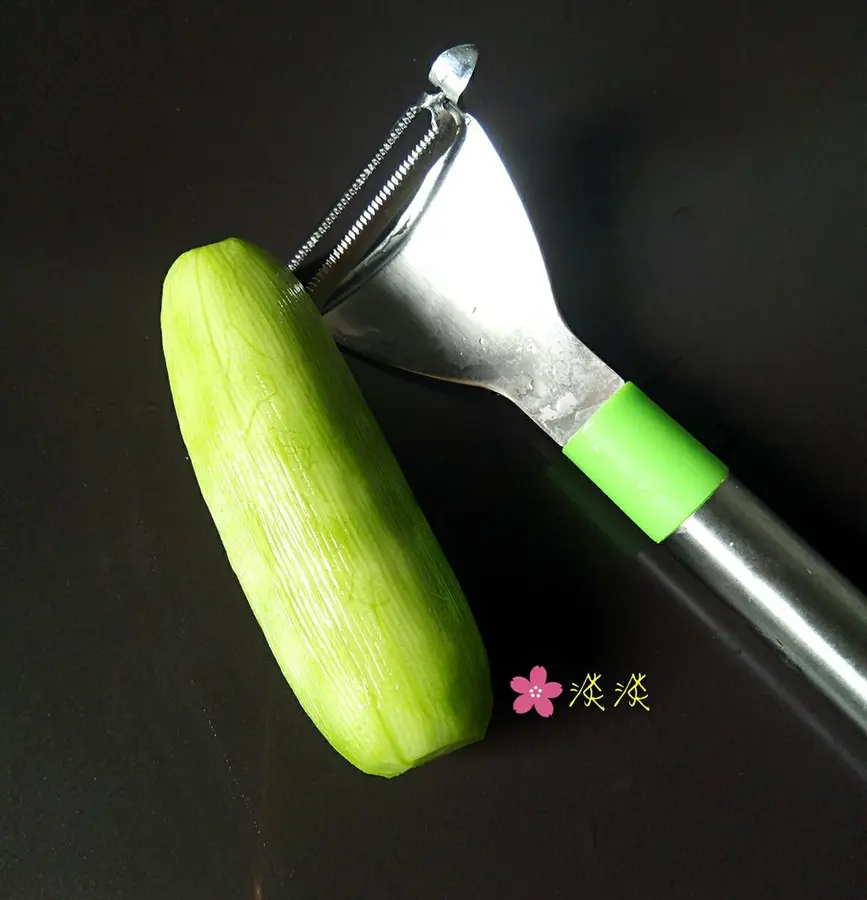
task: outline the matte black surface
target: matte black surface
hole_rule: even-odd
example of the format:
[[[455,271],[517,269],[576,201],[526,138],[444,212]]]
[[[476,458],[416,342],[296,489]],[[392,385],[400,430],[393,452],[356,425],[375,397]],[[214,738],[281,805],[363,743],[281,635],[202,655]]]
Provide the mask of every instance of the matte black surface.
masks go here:
[[[233,234],[249,238],[288,258],[423,84],[430,59],[453,42],[477,41],[482,59],[465,101],[497,141],[531,209],[566,317],[579,335],[729,462],[742,479],[863,588],[867,511],[867,6],[862,2],[741,3],[665,0],[541,3],[142,3],[2,5],[2,292],[0,296],[0,576],[0,899],[207,898],[796,898],[848,900],[867,896],[865,744],[727,611],[646,544],[512,407],[495,397],[403,378],[354,361],[351,365],[466,588],[491,653],[498,709],[487,741],[389,783],[360,775],[328,748],[292,698],[238,589],[186,461],[163,372],[158,317],[162,277],[180,251]],[[539,663],[566,686],[600,671],[609,704],[604,713],[559,699],[551,720],[513,714],[509,680]],[[651,712],[612,706],[614,682],[645,671]]]

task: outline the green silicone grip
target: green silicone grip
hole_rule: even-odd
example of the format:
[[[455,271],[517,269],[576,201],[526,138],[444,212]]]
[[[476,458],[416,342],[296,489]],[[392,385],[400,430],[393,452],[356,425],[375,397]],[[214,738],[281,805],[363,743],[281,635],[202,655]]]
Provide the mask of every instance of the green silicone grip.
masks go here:
[[[635,386],[628,382],[609,398],[563,448],[563,453],[654,541],[660,542],[670,535],[710,498],[728,474],[728,468]]]

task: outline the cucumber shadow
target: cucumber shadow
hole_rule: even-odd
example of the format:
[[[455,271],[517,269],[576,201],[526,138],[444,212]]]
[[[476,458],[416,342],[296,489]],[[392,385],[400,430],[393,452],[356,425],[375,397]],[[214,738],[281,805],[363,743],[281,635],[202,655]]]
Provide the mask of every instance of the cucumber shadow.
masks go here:
[[[535,665],[545,666],[549,679],[564,684],[563,704],[579,669],[607,669],[638,643],[645,622],[635,615],[643,575],[639,565],[623,554],[623,548],[646,547],[649,541],[562,455],[559,448],[509,401],[480,390],[434,382],[352,359],[352,369],[467,597],[488,651],[494,695],[494,710],[488,740],[539,740],[511,708],[516,695],[509,684],[516,675],[527,677]],[[612,593],[624,583],[623,602],[612,602]]]

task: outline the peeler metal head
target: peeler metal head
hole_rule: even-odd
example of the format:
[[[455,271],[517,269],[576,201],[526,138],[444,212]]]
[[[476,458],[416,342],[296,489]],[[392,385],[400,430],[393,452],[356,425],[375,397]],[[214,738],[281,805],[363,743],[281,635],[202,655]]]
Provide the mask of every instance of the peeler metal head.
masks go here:
[[[528,215],[499,154],[479,122],[459,108],[458,101],[473,74],[478,56],[473,45],[460,45],[438,56],[428,76],[433,88],[403,115],[369,164],[289,264],[318,305],[338,345],[374,361],[435,378],[490,389],[512,400],[562,446],[623,382],[566,328],[557,309],[543,258]],[[426,114],[431,126],[415,143],[348,227],[339,225],[375,174],[380,174],[414,121]],[[340,236],[326,253],[315,253],[335,230]]]

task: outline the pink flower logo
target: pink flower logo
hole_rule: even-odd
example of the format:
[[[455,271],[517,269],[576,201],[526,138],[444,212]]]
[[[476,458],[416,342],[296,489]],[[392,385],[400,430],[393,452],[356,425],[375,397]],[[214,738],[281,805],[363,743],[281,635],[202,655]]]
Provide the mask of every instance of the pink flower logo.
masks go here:
[[[550,717],[553,713],[553,705],[551,700],[561,695],[563,689],[560,683],[547,681],[547,672],[544,667],[536,666],[531,670],[529,680],[520,676],[512,679],[511,684],[512,689],[519,694],[513,704],[513,709],[520,714],[524,714],[534,708],[538,714],[544,717]]]

